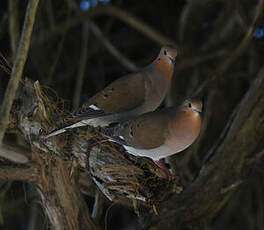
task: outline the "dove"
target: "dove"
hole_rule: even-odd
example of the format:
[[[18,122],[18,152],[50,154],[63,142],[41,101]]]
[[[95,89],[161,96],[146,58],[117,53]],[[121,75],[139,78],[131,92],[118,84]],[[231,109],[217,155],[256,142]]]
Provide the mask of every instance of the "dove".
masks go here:
[[[189,147],[198,137],[201,129],[202,121],[201,116],[203,104],[201,100],[197,99],[187,99],[179,106],[166,108],[161,110],[158,110],[141,115],[126,121],[121,122],[112,127],[101,128],[101,133],[110,139],[110,140],[123,145],[127,152],[135,156],[146,157],[151,159],[168,174],[168,170],[165,167],[164,163],[160,160],[164,158],[180,152]]]
[[[132,73],[118,79],[96,94],[92,97],[79,109],[74,112],[70,116],[63,119],[62,124],[66,123],[70,121],[75,121],[75,123],[50,133],[45,137],[48,138],[63,133],[70,129],[88,125],[96,127],[98,126],[103,127],[113,123],[128,119],[155,110],[161,104],[167,93],[174,72],[175,60],[177,53],[177,49],[173,46],[167,45],[162,47],[156,59],[150,64],[137,73]]]

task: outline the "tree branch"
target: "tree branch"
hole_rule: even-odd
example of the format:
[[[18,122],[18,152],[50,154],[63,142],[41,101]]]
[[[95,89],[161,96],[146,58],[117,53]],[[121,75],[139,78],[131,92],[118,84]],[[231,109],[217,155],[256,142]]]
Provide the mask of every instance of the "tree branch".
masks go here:
[[[27,154],[28,156],[26,149],[24,152],[23,149],[20,147],[16,147],[3,144],[0,147],[0,156],[1,156],[13,162],[17,163],[24,164],[28,162],[28,159]]]
[[[57,25],[53,31],[45,31],[39,35],[35,42],[41,43],[49,39],[54,36],[62,33],[67,28],[71,28],[76,26],[80,24],[84,21],[101,15],[107,15],[115,17],[132,27],[143,34],[151,40],[155,42],[160,45],[169,44],[176,45],[176,42],[169,38],[163,35],[149,25],[145,23],[136,17],[125,11],[121,9],[114,6],[106,5],[108,6],[100,6],[90,10],[75,18],[71,18],[61,25]]]
[[[4,135],[9,119],[9,115],[13,101],[14,100],[16,91],[23,72],[25,61],[26,61],[30,43],[30,40],[33,28],[36,13],[39,0],[30,0],[28,4],[27,10],[26,14],[22,33],[15,61],[14,66],[12,70],[11,77],[6,90],[3,102],[0,113],[1,120],[0,121],[0,144],[1,146]]]
[[[232,57],[227,58],[220,66],[218,70],[212,76],[212,77],[204,81],[199,87],[193,95],[197,95],[207,86],[209,82],[213,82],[217,80],[218,78],[224,74],[233,63],[238,58],[247,50],[253,38],[253,34],[259,23],[263,14],[264,8],[264,0],[259,0],[258,7],[257,5],[255,17],[253,21],[246,34],[239,45],[235,50],[231,56]]]
[[[52,224],[55,229],[66,229],[73,230],[80,229],[99,230],[100,228],[94,224],[90,216],[89,211],[85,202],[81,194],[77,184],[75,184],[75,180],[70,178],[69,173],[69,165],[67,162],[55,157],[52,162],[47,163],[47,162],[40,160],[41,168],[45,171],[43,167],[49,168],[48,173],[44,173],[40,175],[40,179],[37,183],[40,188],[40,192],[46,212]]]
[[[87,57],[88,48],[89,30],[89,24],[88,22],[84,22],[82,25],[82,34],[80,58],[79,64],[78,71],[77,79],[74,92],[73,103],[73,107],[75,111],[80,105],[80,101],[82,90],[83,81],[86,67]]]
[[[117,7],[112,6],[108,5],[109,6],[104,7],[105,11],[105,13],[111,16],[117,17],[120,20],[126,23],[143,34],[150,39],[160,45],[170,44],[176,46],[176,42],[169,38],[168,38],[150,26],[134,16],[127,12]]]
[[[37,178],[38,172],[38,170],[35,164],[31,164],[30,166],[15,166],[13,165],[9,166],[1,165],[0,170],[0,180],[9,181],[24,181],[30,184],[35,184]]]
[[[89,23],[90,30],[91,29],[95,35],[106,48],[109,52],[112,55],[125,67],[129,70],[133,72],[138,71],[139,69],[136,65],[122,54],[121,54],[119,50],[113,46],[107,38],[103,35],[98,26],[91,21]]]
[[[8,2],[9,6],[9,27],[9,32],[11,43],[12,56],[12,60],[15,60],[16,54],[17,49],[19,40],[19,16],[18,18],[19,1],[17,0],[11,0]]]

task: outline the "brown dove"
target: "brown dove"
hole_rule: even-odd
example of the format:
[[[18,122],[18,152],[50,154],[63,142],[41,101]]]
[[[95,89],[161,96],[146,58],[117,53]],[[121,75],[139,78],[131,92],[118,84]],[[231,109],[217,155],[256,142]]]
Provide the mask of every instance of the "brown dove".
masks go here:
[[[201,117],[202,107],[202,101],[197,99],[186,99],[180,106],[167,108],[159,111],[151,112],[144,114],[130,120],[122,122],[113,127],[106,128],[102,128],[102,133],[113,141],[123,145],[126,150],[132,155],[151,158],[159,166],[168,173],[163,164],[159,160],[161,159],[182,151],[191,145],[199,135],[202,123]]]
[[[82,126],[90,125],[93,126],[106,126],[111,123],[129,119],[131,118],[147,112],[153,111],[160,105],[164,98],[169,87],[174,72],[175,60],[177,53],[177,49],[173,46],[168,45],[162,47],[158,56],[152,63],[144,68],[139,72],[127,75],[115,81],[89,99],[81,108],[74,112],[71,116],[64,119],[62,123],[64,123],[72,120],[76,121],[76,123],[53,132],[46,136],[46,138],[62,133],[70,129]]]

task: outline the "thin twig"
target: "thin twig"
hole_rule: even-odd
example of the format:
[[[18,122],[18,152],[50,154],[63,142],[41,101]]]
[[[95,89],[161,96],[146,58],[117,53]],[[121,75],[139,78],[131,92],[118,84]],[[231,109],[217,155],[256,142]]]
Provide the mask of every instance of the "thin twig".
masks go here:
[[[228,50],[226,49],[219,49],[221,50],[212,51],[214,52],[198,56],[190,57],[183,58],[183,59],[179,61],[179,64],[177,61],[177,66],[175,70],[176,72],[177,73],[178,73],[189,68],[191,68],[198,65],[199,64],[203,63],[216,58],[222,58],[222,57],[227,55],[228,54]]]
[[[30,0],[28,4],[25,19],[22,33],[17,53],[13,69],[12,70],[11,77],[6,90],[3,102],[0,113],[1,120],[0,121],[0,146],[2,143],[5,131],[9,121],[9,115],[13,101],[14,101],[16,91],[18,87],[23,71],[25,62],[27,58],[31,37],[32,32],[36,13],[39,0]]]
[[[208,84],[208,83],[216,80],[225,73],[228,69],[233,63],[238,58],[243,55],[243,54],[247,49],[252,41],[254,32],[260,22],[260,20],[263,14],[264,8],[264,0],[259,0],[259,3],[256,10],[256,14],[254,19],[246,34],[241,42],[230,57],[224,61],[216,73],[213,74],[212,77],[203,82],[199,88],[197,90],[194,95],[198,95]]]
[[[4,144],[3,143],[0,147],[0,156],[5,158],[13,162],[23,164],[27,163],[29,159],[28,158],[26,155],[27,155],[27,152],[20,148],[6,145]]]
[[[99,223],[101,217],[103,212],[103,197],[100,191],[97,189],[95,196],[95,200],[91,216],[94,220],[95,221],[98,223]]]
[[[258,229],[262,229],[263,224],[264,226],[264,221],[263,216],[264,218],[264,213],[263,196],[263,191],[264,193],[262,182],[262,177],[259,176],[255,179],[257,179],[257,182],[255,186],[256,192],[256,196],[258,205],[257,212],[257,218],[256,222],[257,222]]]
[[[45,31],[39,35],[35,42],[41,43],[46,41],[53,37],[62,33],[67,28],[71,28],[76,26],[89,19],[103,15],[107,15],[115,17],[132,27],[143,34],[151,40],[155,42],[160,45],[169,44],[176,45],[175,41],[167,37],[156,30],[151,26],[142,21],[136,17],[125,11],[119,8],[112,6],[108,5],[106,6],[102,6],[95,9],[90,10],[83,14],[74,18],[69,19],[64,23],[55,27],[54,31]]]
[[[168,38],[159,32],[157,31],[149,25],[145,23],[131,14],[117,7],[112,6],[108,5],[105,9],[105,13],[112,16],[116,17],[120,20],[126,23],[146,36],[150,39],[159,44],[162,45],[166,44],[177,45],[175,41],[169,38]]]
[[[109,52],[112,55],[125,67],[129,70],[134,72],[138,70],[139,68],[131,61],[122,54],[121,54],[119,50],[117,50],[103,34],[100,30],[99,27],[92,22],[90,20],[89,24],[90,28],[93,32],[95,36],[99,39]]]
[[[19,16],[18,18],[19,11],[18,13],[19,5],[18,7],[19,1],[17,0],[10,0],[8,1],[9,5],[9,32],[11,43],[10,41],[12,53],[12,60],[16,59],[15,58],[19,40]]]
[[[39,223],[38,222],[38,214],[40,210],[40,208],[39,204],[35,201],[33,201],[32,203],[31,201],[30,208],[30,214],[29,218],[28,225],[27,229],[30,230],[34,230],[39,228],[37,227]]]
[[[78,71],[77,79],[74,92],[73,104],[73,108],[76,109],[80,106],[80,100],[82,91],[82,87],[83,83],[84,75],[86,67],[87,57],[88,48],[89,30],[89,24],[88,22],[84,22],[82,26],[82,33],[81,50],[79,66]]]
[[[4,12],[6,13],[2,13],[0,20],[0,29],[1,27],[0,34],[0,39],[2,39],[2,38],[5,34],[5,30],[4,30],[6,23],[7,20],[8,22],[8,13]]]
[[[133,72],[137,71],[139,68],[131,61],[122,54],[121,53],[117,48],[113,46],[111,42],[107,39],[98,26],[90,20],[87,19],[87,22],[89,27],[94,34],[102,43],[112,56],[113,55],[124,67]],[[76,3],[77,2],[71,1],[73,0],[68,0],[68,4],[75,9],[75,10],[80,12],[80,11]],[[80,68],[79,71],[81,71]],[[75,102],[74,105],[75,107]]]
[[[256,153],[254,153],[254,157],[253,158],[249,158],[247,161],[248,165],[250,165],[254,164],[259,161],[264,157],[264,149],[262,149],[262,150]]]
[[[88,57],[88,50],[89,30],[89,22],[85,21],[87,22],[83,22],[82,27],[82,33],[81,52],[79,66],[78,70],[78,74],[74,92],[73,103],[73,108],[76,109],[79,107],[80,103],[81,94],[82,90],[82,87],[86,65]],[[79,13],[81,12],[80,9],[75,1],[71,0],[67,0],[68,6],[70,9],[74,9],[75,11]]]
[[[50,26],[52,30],[55,28],[55,22],[53,10],[52,4],[51,0],[46,1],[47,4],[45,5],[47,6],[46,9],[48,17],[48,19]]]
[[[61,38],[55,53],[56,53],[54,60],[53,60],[51,65],[50,66],[47,76],[47,81],[46,79],[47,84],[51,84],[53,77],[53,75],[58,64],[60,58],[63,52],[63,48],[65,40],[66,35],[68,31],[66,28],[63,34],[62,33],[62,38]]]

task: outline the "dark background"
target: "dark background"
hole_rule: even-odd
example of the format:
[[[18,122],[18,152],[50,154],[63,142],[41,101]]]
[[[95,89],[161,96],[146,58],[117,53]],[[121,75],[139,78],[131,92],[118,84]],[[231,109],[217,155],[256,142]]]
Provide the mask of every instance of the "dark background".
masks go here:
[[[105,3],[93,1],[87,1],[93,5],[86,11],[80,10],[80,1],[72,0],[42,1],[39,4],[30,50],[23,75],[34,80],[39,80],[41,85],[52,88],[54,92],[51,97],[64,100],[66,109],[70,110],[82,103],[89,97],[117,78],[136,69],[120,63],[120,54],[117,58],[88,25],[93,22],[108,42],[138,68],[143,67],[151,62],[155,58],[165,40],[156,40],[113,14],[97,13],[101,8],[111,5],[139,20],[140,26],[147,24],[153,29],[175,43],[180,48],[172,86],[163,106],[177,104],[182,99],[193,95],[204,82],[207,82],[199,93],[208,95],[208,102],[205,107],[207,120],[199,140],[188,150],[170,159],[171,166],[175,173],[181,177],[185,185],[195,178],[207,152],[219,137],[232,112],[246,93],[252,82],[263,65],[263,53],[264,49],[263,30],[264,20],[261,19],[254,31],[252,40],[247,47],[226,66],[227,63],[240,45],[254,19],[255,11],[258,1],[239,0],[158,0],[154,1],[144,0],[112,0]],[[261,161],[251,171],[243,183],[232,197],[229,203],[211,223],[205,225],[205,229],[263,229],[264,215],[264,203],[263,162]],[[18,182],[8,183],[2,182],[0,194],[0,206],[4,221],[2,229],[49,229],[48,221],[41,209],[41,205],[34,187]],[[12,67],[14,56],[10,43],[9,21],[10,15],[8,11],[9,1],[0,1],[0,51],[2,55],[0,77],[0,94],[2,98],[10,76],[7,69]],[[129,209],[116,204],[109,210],[107,215],[108,229],[140,229],[140,219]],[[19,0],[17,4],[19,32],[22,28],[27,2]],[[105,200],[104,212],[100,221],[103,225],[105,212],[111,204]],[[12,141],[21,142],[19,138],[10,134],[7,138]],[[81,89],[76,89],[76,81],[82,76]],[[91,208],[94,199],[89,196],[86,200]],[[72,26],[69,25],[76,20],[80,20]],[[93,16],[88,18],[90,12],[94,12]],[[87,17],[80,18],[81,15],[88,15]]]

